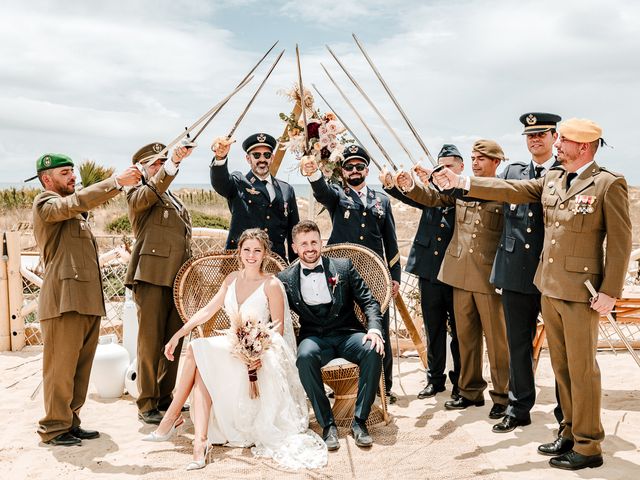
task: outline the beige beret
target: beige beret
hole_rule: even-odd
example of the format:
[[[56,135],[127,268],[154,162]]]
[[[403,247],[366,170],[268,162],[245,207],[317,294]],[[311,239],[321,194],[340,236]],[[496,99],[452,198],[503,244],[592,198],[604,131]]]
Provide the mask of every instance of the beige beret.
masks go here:
[[[601,127],[591,120],[585,119],[571,118],[561,123],[558,128],[559,134],[563,137],[569,140],[580,143],[590,143],[600,139],[602,135],[602,131]]]
[[[502,149],[499,144],[494,141],[485,139],[481,139],[476,141],[472,147],[472,151],[476,151],[484,156],[504,161],[506,158]]]

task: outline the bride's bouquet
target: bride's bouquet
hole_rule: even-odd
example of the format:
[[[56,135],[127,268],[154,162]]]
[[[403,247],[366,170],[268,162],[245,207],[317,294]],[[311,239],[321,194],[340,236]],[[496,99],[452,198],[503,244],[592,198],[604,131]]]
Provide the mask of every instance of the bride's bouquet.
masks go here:
[[[259,391],[257,381],[257,370],[249,368],[249,365],[260,359],[263,353],[270,348],[272,341],[272,334],[276,327],[272,324],[265,323],[255,316],[246,314],[244,316],[239,313],[231,317],[231,327],[228,336],[230,342],[232,354],[247,364],[250,387],[250,398],[254,399],[259,397]]]

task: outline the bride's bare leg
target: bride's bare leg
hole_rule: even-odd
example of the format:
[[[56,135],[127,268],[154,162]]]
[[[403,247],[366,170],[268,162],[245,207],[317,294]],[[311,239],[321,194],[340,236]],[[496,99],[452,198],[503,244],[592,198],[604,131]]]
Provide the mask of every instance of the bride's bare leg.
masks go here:
[[[182,408],[186,402],[193,388],[197,369],[191,343],[189,344],[183,361],[182,371],[172,401],[156,431],[157,434],[161,436],[169,432],[174,423],[181,413]]]
[[[194,428],[194,445],[193,456],[194,460],[199,460],[203,458],[206,449],[208,436],[208,429],[212,400],[210,395],[197,369],[196,368],[195,379],[193,390],[193,403],[191,408],[191,412],[193,416]]]

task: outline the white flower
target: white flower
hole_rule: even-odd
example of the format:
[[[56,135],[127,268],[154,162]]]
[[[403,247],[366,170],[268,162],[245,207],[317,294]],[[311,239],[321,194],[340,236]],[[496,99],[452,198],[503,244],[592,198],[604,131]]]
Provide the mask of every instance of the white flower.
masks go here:
[[[322,135],[327,135],[329,133],[327,127],[325,125],[321,125],[319,128],[319,134]]]
[[[321,133],[319,140],[320,145],[323,147],[327,147],[331,141],[330,137],[327,135],[322,135]]]
[[[335,135],[340,132],[339,131],[339,125],[337,121],[330,121],[325,124],[326,126],[326,130],[330,133]]]

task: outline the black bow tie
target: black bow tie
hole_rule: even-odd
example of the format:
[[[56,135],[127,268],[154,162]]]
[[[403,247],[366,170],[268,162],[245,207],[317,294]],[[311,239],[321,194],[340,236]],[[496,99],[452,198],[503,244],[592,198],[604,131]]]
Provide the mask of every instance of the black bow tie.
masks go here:
[[[320,264],[313,268],[314,269],[303,268],[302,271],[305,276],[307,276],[312,273],[323,273],[324,271],[324,269],[322,265]]]

